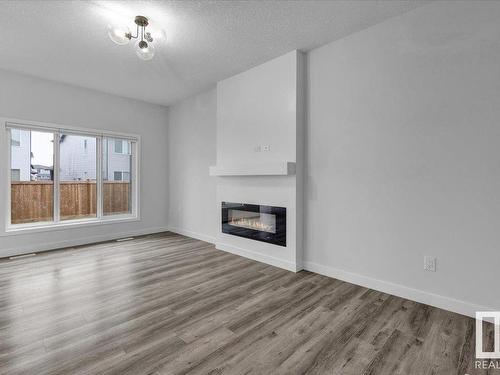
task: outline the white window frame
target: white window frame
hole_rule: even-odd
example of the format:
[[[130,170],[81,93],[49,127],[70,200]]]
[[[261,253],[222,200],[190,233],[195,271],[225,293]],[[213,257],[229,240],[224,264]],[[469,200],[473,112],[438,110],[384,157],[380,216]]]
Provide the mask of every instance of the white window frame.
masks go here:
[[[4,198],[5,206],[5,235],[12,235],[30,232],[38,232],[64,229],[70,227],[80,227],[140,220],[140,182],[140,147],[141,139],[139,135],[104,131],[100,130],[34,122],[30,121],[6,120],[1,130],[5,133],[6,147],[0,147],[6,151],[3,159],[7,162],[7,166],[1,166],[0,170],[8,170],[9,173],[4,174],[5,190]],[[11,159],[11,129],[52,132],[54,136],[54,214],[53,221],[21,224],[11,224],[11,199],[10,195],[11,177],[10,173]],[[97,167],[96,174],[97,204],[96,217],[60,221],[59,198],[60,181],[59,174],[60,165],[59,140],[61,134],[66,134],[96,137],[96,153]],[[131,213],[114,215],[103,215],[102,186],[103,182],[102,173],[103,164],[102,146],[104,138],[112,138],[125,140],[131,142],[131,154],[132,159],[131,182]]]

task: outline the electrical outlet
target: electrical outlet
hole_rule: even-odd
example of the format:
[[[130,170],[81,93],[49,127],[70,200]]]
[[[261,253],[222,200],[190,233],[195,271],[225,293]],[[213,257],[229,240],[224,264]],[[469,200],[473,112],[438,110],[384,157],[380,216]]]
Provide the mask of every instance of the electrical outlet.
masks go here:
[[[270,151],[270,145],[263,145],[262,148],[263,151]]]
[[[436,272],[436,265],[437,259],[436,257],[428,256],[424,256],[424,270],[430,271],[432,272]]]

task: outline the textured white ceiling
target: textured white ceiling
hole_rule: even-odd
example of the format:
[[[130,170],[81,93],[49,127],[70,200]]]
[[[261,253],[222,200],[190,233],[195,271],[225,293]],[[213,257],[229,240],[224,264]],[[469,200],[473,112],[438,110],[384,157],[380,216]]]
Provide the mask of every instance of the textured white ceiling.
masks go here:
[[[371,1],[125,1],[0,1],[0,68],[159,104],[165,105],[203,90],[218,81],[294,49],[307,50],[340,38],[422,5],[422,1]],[[151,61],[142,61],[134,54],[133,45],[117,46],[107,38],[106,28],[109,23],[125,22],[134,27],[133,19],[138,13],[150,17],[152,29],[164,31],[167,38],[156,42],[156,57]]]

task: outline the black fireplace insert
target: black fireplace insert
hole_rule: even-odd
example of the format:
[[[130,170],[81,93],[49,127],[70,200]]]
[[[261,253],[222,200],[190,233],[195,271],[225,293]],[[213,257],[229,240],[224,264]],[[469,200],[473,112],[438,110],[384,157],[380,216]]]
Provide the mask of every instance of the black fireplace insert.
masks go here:
[[[286,246],[286,208],[270,206],[228,202],[222,202],[221,208],[222,210],[222,232],[224,233],[282,246]]]

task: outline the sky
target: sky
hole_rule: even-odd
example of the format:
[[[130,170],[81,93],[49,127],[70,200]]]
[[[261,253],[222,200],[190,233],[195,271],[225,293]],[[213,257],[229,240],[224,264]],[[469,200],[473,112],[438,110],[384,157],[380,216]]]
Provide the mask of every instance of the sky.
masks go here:
[[[53,166],[53,133],[38,132],[32,131],[31,138],[31,151],[33,155],[32,162],[33,165],[37,164],[47,166]]]

